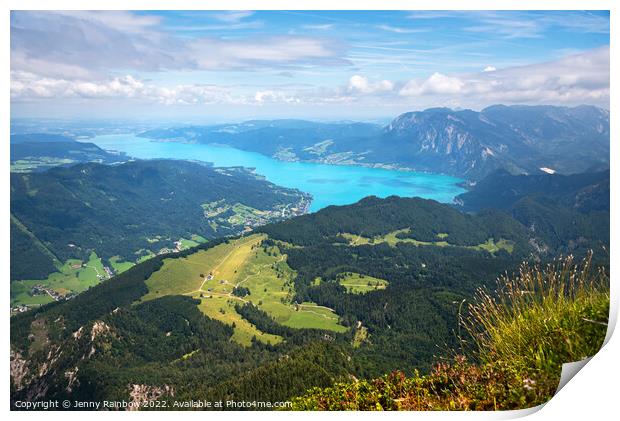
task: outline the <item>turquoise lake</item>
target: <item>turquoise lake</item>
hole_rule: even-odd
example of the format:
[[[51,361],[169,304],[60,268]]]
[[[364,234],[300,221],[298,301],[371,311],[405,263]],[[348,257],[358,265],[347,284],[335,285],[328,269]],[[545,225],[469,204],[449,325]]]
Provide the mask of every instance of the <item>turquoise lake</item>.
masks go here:
[[[211,163],[218,167],[242,166],[255,169],[256,173],[265,177],[269,181],[281,186],[293,188],[312,194],[313,198],[310,210],[315,211],[330,205],[341,205],[354,203],[366,196],[373,195],[380,197],[395,195],[406,197],[416,196],[450,203],[455,196],[466,191],[457,185],[461,179],[444,175],[372,168],[348,165],[329,165],[325,164],[281,161],[256,153],[244,151],[224,146],[154,141],[132,135],[101,135],[84,141],[92,142],[104,149],[125,152],[128,156],[141,159],[165,158],[198,160]]]

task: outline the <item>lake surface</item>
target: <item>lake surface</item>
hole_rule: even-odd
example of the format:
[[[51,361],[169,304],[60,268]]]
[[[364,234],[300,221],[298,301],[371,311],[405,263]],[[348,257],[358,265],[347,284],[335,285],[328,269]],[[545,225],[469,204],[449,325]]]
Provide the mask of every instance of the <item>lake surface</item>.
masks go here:
[[[281,186],[297,189],[312,194],[313,199],[310,210],[315,211],[330,205],[341,205],[354,203],[366,196],[373,195],[380,197],[395,195],[406,197],[416,196],[450,203],[456,195],[465,192],[463,188],[457,186],[461,179],[443,175],[345,165],[329,165],[325,164],[281,161],[256,153],[223,146],[154,141],[132,135],[102,135],[84,141],[92,142],[104,149],[125,152],[128,156],[141,159],[165,158],[199,160],[212,163],[218,167],[240,166],[254,168],[257,174],[265,176],[267,180]]]

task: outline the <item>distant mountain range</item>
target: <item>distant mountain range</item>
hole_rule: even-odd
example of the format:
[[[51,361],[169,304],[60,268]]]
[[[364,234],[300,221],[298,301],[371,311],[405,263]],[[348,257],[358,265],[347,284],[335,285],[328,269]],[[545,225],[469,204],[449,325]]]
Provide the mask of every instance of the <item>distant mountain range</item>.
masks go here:
[[[512,175],[504,170],[497,170],[476,184],[470,191],[455,197],[456,207],[469,212],[478,212],[488,209],[498,209],[509,214],[529,230],[529,243],[539,254],[581,254],[588,249],[600,249],[601,245],[609,244],[610,222],[610,171],[569,175],[548,174],[536,175]]]
[[[42,171],[55,166],[74,164],[80,162],[88,162],[111,163],[123,161],[127,159],[122,155],[108,152],[91,143],[77,141],[70,137],[62,135],[42,133],[16,134],[10,136],[10,151],[11,171],[18,172]]]
[[[609,168],[609,111],[591,106],[566,107],[546,106],[511,106],[495,105],[478,112],[470,110],[455,111],[447,108],[436,108],[402,114],[385,127],[364,123],[320,123],[298,120],[251,121],[227,125],[179,127],[146,131],[140,135],[148,138],[225,144],[241,149],[257,152],[283,160],[312,161],[335,164],[352,164],[399,168],[450,174],[472,180],[480,179],[497,169],[503,168],[514,174],[534,174],[544,172],[570,174]]]

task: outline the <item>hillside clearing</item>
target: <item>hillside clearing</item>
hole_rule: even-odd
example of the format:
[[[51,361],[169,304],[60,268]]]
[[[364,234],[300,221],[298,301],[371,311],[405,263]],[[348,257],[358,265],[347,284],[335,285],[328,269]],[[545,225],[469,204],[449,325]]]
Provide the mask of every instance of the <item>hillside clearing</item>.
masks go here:
[[[390,232],[381,236],[376,236],[371,238],[356,234],[346,233],[340,233],[339,236],[347,240],[350,246],[370,245],[374,245],[382,243],[386,243],[393,247],[400,243],[408,243],[417,246],[459,247],[476,250],[485,250],[493,254],[500,250],[505,250],[509,253],[512,253],[514,248],[514,242],[504,239],[499,239],[496,243],[493,238],[489,238],[486,242],[480,244],[468,246],[455,245],[448,242],[449,234],[445,233],[438,233],[437,237],[440,241],[420,241],[413,238],[399,238],[399,234],[410,234],[410,228],[405,228]]]
[[[286,263],[286,255],[281,254],[277,247],[262,248],[261,242],[268,237],[263,234],[256,234],[246,237],[242,237],[206,250],[202,250],[183,258],[165,259],[162,268],[145,281],[149,291],[141,300],[148,300],[167,295],[188,295],[200,300],[199,309],[209,317],[223,322],[234,327],[233,340],[248,347],[254,337],[261,342],[275,344],[282,341],[282,337],[262,332],[236,312],[235,305],[250,302],[269,314],[277,323],[294,328],[313,328],[344,332],[346,328],[338,324],[339,317],[330,309],[311,303],[294,304],[291,299],[294,295],[293,279],[295,274]],[[247,290],[250,294],[238,292]]]

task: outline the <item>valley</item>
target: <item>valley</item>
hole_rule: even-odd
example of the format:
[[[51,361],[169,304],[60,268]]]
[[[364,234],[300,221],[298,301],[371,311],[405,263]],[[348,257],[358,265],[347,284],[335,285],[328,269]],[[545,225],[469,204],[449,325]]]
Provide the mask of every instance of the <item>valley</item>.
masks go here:
[[[24,135],[11,140],[31,155],[13,155],[11,179],[11,331],[14,398],[87,397],[93,388],[108,398],[125,399],[136,390],[158,390],[163,401],[186,397],[285,400],[305,394],[310,387],[330,387],[334,382],[373,378],[398,369],[410,373],[428,373],[439,352],[459,346],[460,313],[480,288],[492,288],[500,274],[516,273],[523,262],[549,262],[561,254],[591,259],[596,265],[605,265],[609,236],[609,171],[566,175],[535,170],[538,164],[494,159],[489,146],[484,146],[483,168],[461,172],[459,165],[478,167],[472,134],[454,134],[456,119],[472,115],[436,110],[400,116],[387,128],[346,123],[327,124],[297,121],[252,122],[219,129],[225,144],[207,142],[201,128],[188,140],[184,131],[173,138],[148,139],[130,134],[102,134],[81,140],[43,135]],[[354,137],[356,147],[369,148],[377,138],[396,142],[404,152],[411,121],[419,128],[429,123],[427,153],[444,153],[432,142],[445,142],[447,156],[459,141],[468,152],[449,159],[456,167],[436,167],[426,154],[409,154],[425,169],[464,177],[421,172],[376,153],[369,154],[382,162],[369,163],[365,154],[343,150]],[[279,137],[281,144],[271,152],[243,143],[259,135]],[[595,170],[601,164],[587,159]]]
[[[186,250],[219,236],[228,236],[250,231],[260,225],[307,212],[311,197],[299,191],[276,186],[241,168],[213,168],[204,164],[168,160],[138,161],[115,165],[87,163],[69,167],[57,167],[43,172],[11,173],[11,281],[11,312],[24,311],[48,302],[71,297],[154,256]],[[32,290],[36,286],[49,287],[51,294],[39,293],[42,289]]]

